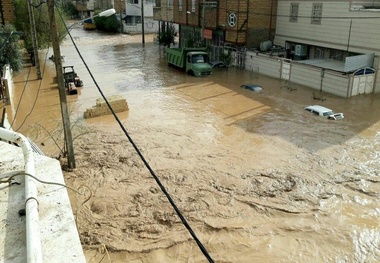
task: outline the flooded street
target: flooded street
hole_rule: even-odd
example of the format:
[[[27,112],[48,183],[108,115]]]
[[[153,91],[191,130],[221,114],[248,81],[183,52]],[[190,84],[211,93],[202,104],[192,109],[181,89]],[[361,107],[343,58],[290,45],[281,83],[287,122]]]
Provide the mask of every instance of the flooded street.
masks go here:
[[[324,101],[313,99],[313,90],[235,68],[215,70],[212,76],[196,78],[170,67],[165,63],[164,49],[153,42],[153,36],[146,36],[147,42],[143,48],[140,36],[120,35],[107,35],[75,28],[72,32],[75,42],[99,86],[106,96],[121,95],[128,101],[129,111],[117,114],[129,134],[215,262],[380,262],[380,177],[380,95],[359,96],[347,99],[324,94]],[[124,262],[208,262],[115,120],[111,115],[90,119],[83,119],[83,112],[94,105],[101,96],[70,40],[66,39],[61,46],[61,52],[65,57],[64,66],[73,66],[85,85],[77,95],[68,96],[77,168],[72,172],[64,172],[67,184],[76,188],[84,184],[92,189],[92,198],[82,206],[84,198],[69,192],[78,227],[88,262]],[[35,69],[26,65],[23,71],[15,74],[12,106],[8,108],[8,115],[14,129],[32,138],[46,155],[58,157],[62,143],[61,112],[53,62],[47,58],[52,54],[52,49],[39,53],[43,81],[36,80]],[[337,121],[328,120],[308,113],[302,108],[313,104],[319,104],[345,114],[345,119]],[[263,85],[263,93],[256,93],[239,87],[243,82]]]

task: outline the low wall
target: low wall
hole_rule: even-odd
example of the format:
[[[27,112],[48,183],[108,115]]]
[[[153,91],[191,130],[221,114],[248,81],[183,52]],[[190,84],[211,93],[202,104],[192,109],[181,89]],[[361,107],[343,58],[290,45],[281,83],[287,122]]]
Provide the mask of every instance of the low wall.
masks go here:
[[[89,118],[101,116],[111,114],[111,111],[108,106],[104,99],[101,98],[96,100],[96,104],[94,107],[87,109],[84,113],[84,118]],[[123,97],[116,95],[107,98],[107,100],[115,113],[120,112],[126,111],[129,109],[126,101]]]
[[[290,75],[288,81],[297,84],[312,88],[312,89],[336,95],[342,97],[348,97],[351,83],[350,80],[350,75],[344,75],[341,73],[313,66],[300,63],[296,61],[290,61]],[[279,57],[275,57],[250,51],[248,51],[246,56],[245,69],[257,73],[280,79],[282,71],[282,62],[286,59]]]
[[[251,71],[255,73],[259,73],[265,75],[276,78],[281,78],[281,61],[279,58],[266,56],[268,57],[258,55],[256,52],[254,52],[248,51],[246,55],[245,68],[247,70]]]
[[[5,104],[8,105],[10,104],[10,96],[13,83],[12,80],[12,70],[10,66],[11,65],[5,65],[3,68],[3,74],[1,77],[1,85],[3,98],[2,98]]]

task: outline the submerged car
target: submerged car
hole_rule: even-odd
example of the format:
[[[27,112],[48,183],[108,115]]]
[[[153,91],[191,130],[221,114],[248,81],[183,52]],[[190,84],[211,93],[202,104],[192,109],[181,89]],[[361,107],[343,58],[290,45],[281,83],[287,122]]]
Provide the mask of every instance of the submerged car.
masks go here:
[[[241,89],[242,88],[248,89],[252,91],[258,92],[262,91],[262,87],[261,86],[256,84],[251,84],[248,83],[241,85]]]
[[[317,115],[326,117],[333,120],[343,119],[344,117],[343,113],[338,113],[332,112],[334,111],[330,109],[319,105],[312,105],[304,108],[306,110]]]
[[[226,62],[225,64],[223,61],[212,61],[210,62],[209,63],[212,68],[227,68]]]

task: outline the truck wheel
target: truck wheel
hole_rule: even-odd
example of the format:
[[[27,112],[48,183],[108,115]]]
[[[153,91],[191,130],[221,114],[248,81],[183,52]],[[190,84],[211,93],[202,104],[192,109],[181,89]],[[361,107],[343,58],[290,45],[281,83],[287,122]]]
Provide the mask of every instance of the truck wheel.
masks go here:
[[[191,70],[187,72],[189,73],[188,74],[192,76],[194,76],[194,72]]]

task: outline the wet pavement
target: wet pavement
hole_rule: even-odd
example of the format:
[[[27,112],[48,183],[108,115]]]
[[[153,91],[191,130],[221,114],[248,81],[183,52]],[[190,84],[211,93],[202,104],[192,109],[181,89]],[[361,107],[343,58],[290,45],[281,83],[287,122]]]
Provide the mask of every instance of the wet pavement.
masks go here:
[[[111,35],[75,28],[72,32],[74,40],[100,88],[106,96],[121,95],[126,98],[130,111],[117,114],[173,198],[216,262],[380,262],[379,187],[380,145],[380,95],[365,95],[346,99],[323,93],[323,101],[314,99],[313,91],[307,88],[235,68],[215,70],[212,76],[196,78],[168,66],[165,60],[164,49],[152,41],[153,36],[148,36],[145,46],[140,43],[141,36]],[[93,198],[83,207],[76,207],[77,197],[72,197],[73,206],[79,220],[78,226],[89,262],[98,262],[101,257],[95,250],[103,245],[109,249],[112,262],[205,262],[204,258],[128,142],[112,116],[83,120],[83,112],[94,105],[100,94],[69,39],[60,46],[66,65],[72,65],[85,84],[78,95],[68,96],[72,122],[77,165],[76,172],[66,173],[67,183],[74,186],[86,184],[93,188]],[[55,157],[59,157],[59,147],[63,147],[58,94],[54,78],[54,63],[47,58],[52,54],[52,49],[40,53],[43,81],[35,80],[35,69],[28,66],[14,77],[15,87],[8,113],[14,128],[34,139],[46,154]],[[334,121],[312,115],[302,108],[314,104],[319,104],[345,114],[345,120]],[[239,87],[244,83],[260,84],[264,90],[259,94]]]

